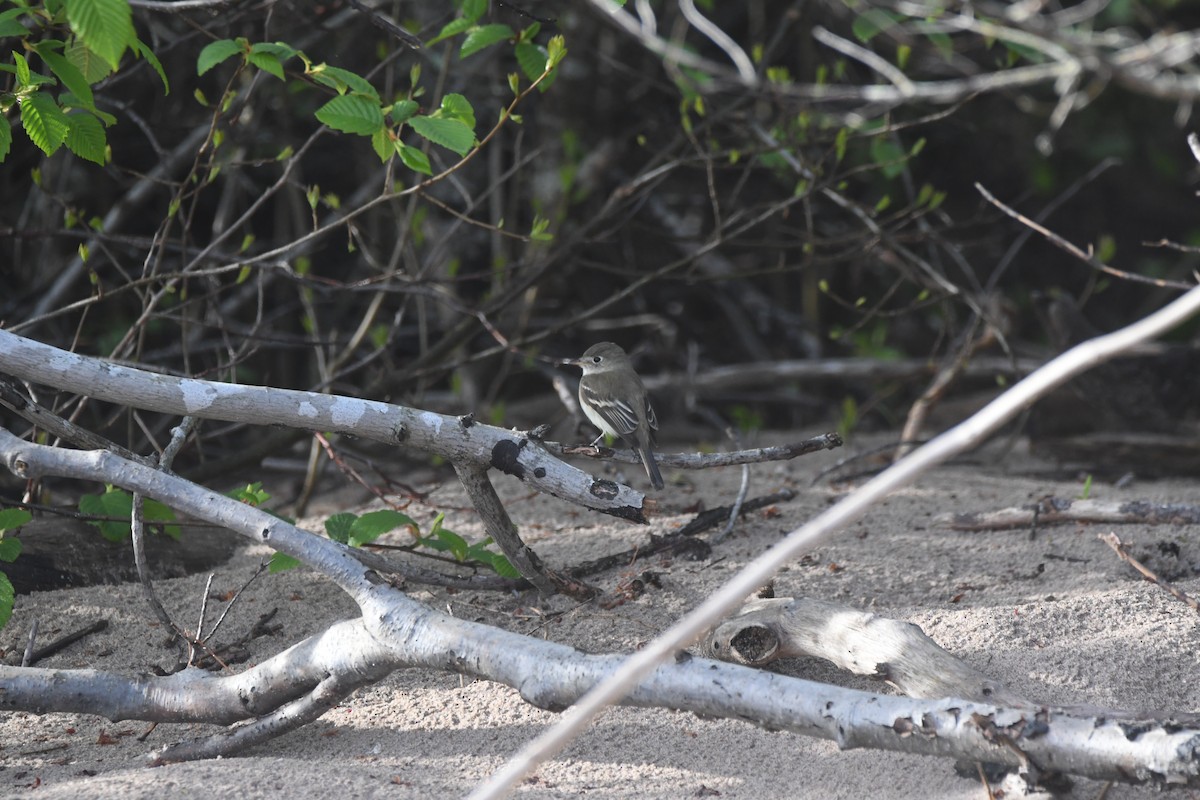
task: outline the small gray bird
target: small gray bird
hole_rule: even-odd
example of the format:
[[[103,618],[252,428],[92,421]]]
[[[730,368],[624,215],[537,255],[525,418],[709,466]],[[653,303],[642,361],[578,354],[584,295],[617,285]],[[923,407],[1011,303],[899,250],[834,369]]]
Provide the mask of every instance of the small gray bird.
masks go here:
[[[605,434],[619,438],[637,453],[653,486],[661,490],[664,484],[652,451],[658,424],[642,381],[634,369],[625,351],[615,343],[603,342],[590,347],[581,358],[565,362],[582,368],[583,374],[579,388],[579,400],[586,417]]]

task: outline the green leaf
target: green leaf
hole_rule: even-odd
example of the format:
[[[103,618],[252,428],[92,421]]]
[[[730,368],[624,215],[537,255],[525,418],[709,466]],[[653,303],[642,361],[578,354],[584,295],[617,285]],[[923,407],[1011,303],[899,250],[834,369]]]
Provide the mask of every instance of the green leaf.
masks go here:
[[[436,537],[445,545],[445,549],[449,551],[458,561],[463,561],[467,559],[469,550],[469,543],[462,537],[449,529],[441,528],[436,531]]]
[[[67,0],[66,9],[70,27],[89,49],[107,62],[111,68],[116,69],[126,48],[136,41],[130,6],[126,0]]]
[[[472,22],[476,21],[486,12],[488,5],[488,0],[464,0],[461,12],[464,18]]]
[[[0,532],[18,528],[32,520],[32,514],[25,509],[12,508],[0,510]]]
[[[20,555],[22,547],[21,540],[14,537],[10,537],[5,539],[0,539],[0,561],[11,563]]]
[[[418,149],[406,144],[399,140],[395,140],[396,151],[405,165],[416,172],[427,175],[432,175],[431,165],[428,158],[425,153]]]
[[[109,489],[104,495],[84,494],[80,499],[78,506],[81,513],[91,516],[102,517],[112,517],[126,521],[100,520],[89,520],[88,523],[97,527],[104,538],[116,542],[123,541],[131,535],[130,521],[132,513],[132,495],[118,489]]]
[[[108,162],[108,151],[106,135],[103,126],[97,118],[86,112],[80,111],[67,116],[70,127],[65,142],[67,146],[75,155],[103,166]]]
[[[364,544],[373,542],[383,534],[401,526],[410,526],[417,527],[415,522],[405,514],[389,509],[384,509],[365,513],[354,521],[351,527],[351,535],[348,543],[352,546],[358,547]]]
[[[0,162],[3,162],[11,150],[12,138],[12,133],[11,126],[7,119],[4,115],[0,115]]]
[[[343,544],[347,543],[349,539],[352,525],[357,518],[357,515],[347,512],[331,515],[325,522],[325,529],[327,534],[330,538]]]
[[[473,131],[476,126],[476,118],[472,105],[462,94],[451,93],[443,97],[438,116],[461,121]]]
[[[475,144],[475,138],[473,130],[459,120],[422,116],[412,117],[409,123],[413,130],[423,137],[434,143],[452,151],[461,156],[465,156]]]
[[[30,85],[31,81],[31,70],[25,57],[20,53],[13,51],[13,60],[18,88]]]
[[[301,566],[302,562],[295,558],[279,552],[275,552],[272,556],[268,568],[268,572],[272,574],[281,572]]]
[[[377,102],[358,95],[343,95],[332,99],[316,111],[315,115],[318,120],[333,129],[347,133],[370,135],[383,126],[384,120],[381,108]]]
[[[876,137],[871,140],[870,151],[871,157],[875,164],[881,167],[882,174],[890,179],[896,177],[904,172],[907,153],[894,139]]]
[[[549,41],[547,47],[547,53],[549,62],[551,67],[557,66],[567,54],[567,50],[565,46],[565,38],[560,34],[552,37]]]
[[[345,94],[348,90],[371,97],[377,100],[380,99],[378,93],[371,83],[354,72],[325,64],[315,66],[309,70],[309,74],[315,81],[335,90],[340,94]]]
[[[165,523],[177,521],[176,515],[171,508],[155,500],[144,497],[142,517],[146,523]],[[161,530],[173,539],[177,540],[181,539],[181,528],[177,525],[164,525]]]
[[[70,127],[66,115],[50,95],[39,91],[22,98],[20,112],[23,127],[32,142],[48,156],[53,154],[64,142]]]
[[[836,161],[840,163],[844,159],[846,152],[849,133],[849,129],[844,127],[839,129],[835,137],[835,155]]]
[[[81,73],[89,84],[94,84],[111,74],[112,68],[102,59],[80,42],[77,41],[69,44],[65,52],[67,58]]]
[[[405,99],[396,102],[393,106],[389,115],[394,123],[399,124],[406,122],[409,119],[419,110],[419,104],[412,100]]]
[[[548,60],[547,50],[542,46],[526,42],[522,42],[513,49],[519,65],[527,78],[531,81],[536,79],[545,71]]]
[[[539,45],[523,42],[515,47],[514,51],[518,64],[525,75],[530,81],[535,80],[543,74],[549,61],[546,49]],[[539,89],[545,91],[553,81],[553,76],[548,76],[546,80],[539,84]]]
[[[131,47],[139,56],[145,59],[148,64],[150,64],[158,76],[164,87],[164,94],[169,95],[170,90],[169,86],[169,82],[161,63],[150,47],[140,40],[135,37]]]
[[[35,48],[51,70],[68,90],[83,103],[84,108],[94,108],[94,97],[90,86],[81,71],[64,56],[48,47],[49,42],[40,42]]]
[[[242,54],[243,50],[241,45],[237,41],[225,39],[211,42],[202,49],[197,59],[197,75],[202,75],[217,65],[233,56]]]
[[[472,29],[464,39],[460,49],[460,58],[464,59],[483,49],[503,41],[514,38],[516,34],[507,24],[489,24]]]
[[[16,8],[0,13],[0,38],[18,36],[27,36],[31,31],[25,27],[19,20],[20,15],[29,13],[28,9],[22,8]]]
[[[261,481],[248,484],[243,488],[234,489],[227,492],[227,496],[238,501],[253,507],[258,507],[270,499],[271,494],[263,489]]]
[[[494,571],[500,576],[505,578],[516,579],[522,577],[520,573],[508,560],[504,555],[496,553],[491,556],[491,564]]]
[[[382,163],[387,163],[395,153],[391,137],[389,131],[386,127],[381,127],[371,134],[371,144],[374,151]]]
[[[446,24],[441,30],[438,35],[426,42],[426,47],[431,46],[459,34],[471,29],[474,26],[475,20],[464,17],[460,17]]]
[[[15,591],[7,575],[0,573],[0,628],[6,626],[12,615],[15,601]]]
[[[276,77],[282,81],[285,80],[285,74],[281,63],[278,57],[271,53],[255,52],[252,50],[247,56],[247,61],[255,67]]]
[[[271,55],[275,57],[281,63],[297,55],[299,51],[284,42],[275,42],[273,43],[263,42],[252,45],[250,49],[250,54],[261,53]]]

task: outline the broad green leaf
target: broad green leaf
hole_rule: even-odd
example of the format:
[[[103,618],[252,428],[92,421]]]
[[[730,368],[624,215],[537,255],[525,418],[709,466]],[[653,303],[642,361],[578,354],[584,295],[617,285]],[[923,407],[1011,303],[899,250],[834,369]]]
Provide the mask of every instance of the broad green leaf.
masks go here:
[[[463,156],[467,154],[475,144],[474,132],[460,120],[417,116],[409,120],[409,124],[415,132],[432,142]]]
[[[464,17],[460,17],[446,24],[441,30],[438,35],[426,42],[426,47],[431,46],[468,30],[474,26],[475,20]]]
[[[20,23],[19,18],[21,15],[29,13],[27,9],[21,8],[15,8],[0,13],[0,38],[18,36],[24,36],[29,34],[30,30]]]
[[[332,515],[326,519],[324,526],[327,534],[330,538],[343,544],[348,542],[352,525],[358,517],[352,513],[345,512]]]
[[[67,115],[70,126],[65,142],[67,146],[75,155],[103,166],[108,160],[107,138],[103,127],[97,118],[86,112],[80,111]]]
[[[281,63],[297,55],[299,51],[287,44],[282,42],[275,42],[273,43],[263,42],[252,45],[250,49],[250,53],[265,53],[276,57]]]
[[[344,94],[349,90],[379,99],[379,95],[371,83],[354,72],[325,64],[319,64],[309,70],[310,76],[316,81],[330,88],[334,89],[340,94]]]
[[[197,59],[197,75],[203,75],[212,68],[233,56],[242,54],[242,47],[237,41],[225,39],[211,42],[202,49]]]
[[[393,106],[389,115],[394,123],[399,124],[406,122],[409,119],[419,110],[419,104],[412,100],[405,99],[396,102]]]
[[[491,559],[491,564],[493,569],[499,576],[507,578],[514,579],[522,577],[520,573],[508,560],[504,555],[497,553],[493,553]]]
[[[25,509],[12,508],[0,510],[0,532],[18,528],[32,520],[32,514]]]
[[[89,49],[107,62],[115,70],[125,50],[136,41],[130,7],[127,0],[67,0],[67,18],[71,28]]]
[[[66,115],[50,95],[39,91],[22,98],[20,102],[20,114],[24,130],[34,144],[48,156],[53,154],[64,142],[70,127]]]
[[[357,547],[375,541],[381,535],[398,527],[411,525],[415,528],[416,524],[410,517],[394,510],[384,509],[365,513],[354,521],[351,527],[351,534],[348,544]]]
[[[167,523],[176,521],[177,517],[172,509],[161,502],[148,498],[144,498],[142,515],[145,523]],[[181,528],[177,525],[164,525],[161,530],[173,539],[177,540],[181,539]]]
[[[76,41],[69,44],[65,52],[67,59],[81,72],[88,83],[93,85],[111,74],[112,68],[101,58],[80,42]]]
[[[461,121],[473,131],[476,126],[476,117],[472,106],[465,96],[455,93],[451,93],[443,97],[439,116]]]
[[[427,175],[432,175],[431,165],[425,153],[417,148],[411,146],[404,143],[397,139],[395,143],[396,150],[402,161],[405,165],[416,172]]]
[[[19,556],[22,548],[21,539],[14,537],[9,537],[4,539],[0,539],[0,561],[11,563]]]
[[[79,502],[79,510],[86,515],[101,517],[112,517],[125,521],[100,520],[88,521],[99,529],[102,536],[111,541],[120,542],[131,536],[130,521],[132,513],[132,496],[121,490],[111,489],[102,495],[83,494]]]
[[[0,573],[0,628],[6,626],[12,615],[15,599],[15,591],[7,575]]]
[[[523,42],[515,46],[515,54],[518,64],[525,75],[530,81],[536,80],[545,70],[549,59],[545,48],[531,43]],[[553,80],[551,75],[538,87],[544,91]]]
[[[247,61],[255,67],[276,77],[281,80],[285,80],[285,74],[281,63],[278,57],[270,53],[258,52],[251,51],[247,56]]]
[[[315,115],[318,120],[333,129],[347,133],[370,135],[383,126],[384,122],[382,111],[378,103],[358,95],[343,95],[332,99],[316,111]]]
[[[95,104],[91,87],[82,73],[63,55],[48,47],[49,42],[42,42],[35,46],[42,58],[66,88],[83,103],[85,108],[92,108]]]
[[[378,129],[371,134],[371,144],[374,151],[382,163],[387,163],[390,158],[395,154],[392,139],[386,126]]]
[[[463,561],[468,557],[469,545],[465,539],[456,533],[448,529],[441,528],[436,531],[436,537],[445,545],[445,549],[452,553],[456,560]]]
[[[464,59],[477,52],[499,42],[514,38],[516,34],[507,24],[489,24],[471,30],[464,39],[460,49],[460,58]]]

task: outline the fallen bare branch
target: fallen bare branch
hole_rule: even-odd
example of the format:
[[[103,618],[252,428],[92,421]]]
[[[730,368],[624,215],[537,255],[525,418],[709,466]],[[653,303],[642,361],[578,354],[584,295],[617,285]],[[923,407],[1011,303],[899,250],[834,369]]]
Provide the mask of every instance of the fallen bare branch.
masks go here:
[[[1130,501],[1116,501],[1054,497],[1045,497],[1031,505],[987,511],[945,514],[936,518],[937,524],[959,530],[980,531],[1030,527],[1035,524],[1046,525],[1074,523],[1138,524],[1153,525],[1200,524],[1200,506],[1189,504],[1163,504],[1140,500]]]

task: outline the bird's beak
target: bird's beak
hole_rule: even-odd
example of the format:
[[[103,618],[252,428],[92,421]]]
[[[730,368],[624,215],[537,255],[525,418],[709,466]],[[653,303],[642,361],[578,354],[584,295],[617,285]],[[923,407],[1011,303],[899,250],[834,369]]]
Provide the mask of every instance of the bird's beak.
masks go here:
[[[580,366],[581,359],[562,359],[559,363],[564,366]]]

